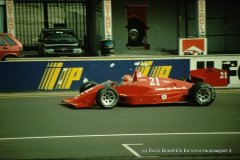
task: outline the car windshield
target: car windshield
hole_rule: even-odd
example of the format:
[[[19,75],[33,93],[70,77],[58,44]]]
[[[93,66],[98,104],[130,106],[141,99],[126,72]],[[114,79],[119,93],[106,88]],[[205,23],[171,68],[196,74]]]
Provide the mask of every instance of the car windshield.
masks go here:
[[[47,42],[45,43],[76,43],[78,42],[77,37],[76,39],[73,35],[66,33],[55,33],[57,32],[53,33],[55,34],[51,33],[46,34],[45,38],[43,39]]]
[[[13,41],[15,40],[13,40],[7,35],[1,35],[1,39],[2,38],[11,46],[15,46],[17,44]]]

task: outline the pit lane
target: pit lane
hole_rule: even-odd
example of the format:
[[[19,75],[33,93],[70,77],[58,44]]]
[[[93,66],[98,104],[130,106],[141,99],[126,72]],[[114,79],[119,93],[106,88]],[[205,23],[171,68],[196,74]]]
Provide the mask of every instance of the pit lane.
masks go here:
[[[239,103],[240,90],[218,90],[216,100],[208,107],[199,107],[187,105],[161,105],[134,107],[128,106],[118,106],[110,110],[102,110],[97,107],[92,109],[73,109],[62,104],[61,99],[73,96],[77,93],[47,93],[9,94],[0,94],[0,159],[97,159],[133,159],[137,158],[144,159],[212,159],[216,158],[221,159],[238,159],[240,156],[240,101]]]

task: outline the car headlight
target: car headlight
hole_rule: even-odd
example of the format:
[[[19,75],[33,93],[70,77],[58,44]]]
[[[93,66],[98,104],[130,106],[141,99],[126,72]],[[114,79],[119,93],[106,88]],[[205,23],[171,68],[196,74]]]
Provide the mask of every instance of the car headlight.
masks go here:
[[[81,53],[82,52],[81,48],[75,48],[74,50],[73,48],[73,53]]]
[[[46,54],[50,54],[54,53],[54,49],[45,49],[44,52]]]

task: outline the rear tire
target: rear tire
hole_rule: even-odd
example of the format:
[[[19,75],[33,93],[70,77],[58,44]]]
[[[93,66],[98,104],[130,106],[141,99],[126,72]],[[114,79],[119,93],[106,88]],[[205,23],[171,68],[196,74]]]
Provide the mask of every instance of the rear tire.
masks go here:
[[[195,104],[199,106],[207,106],[211,104],[214,100],[216,96],[214,88],[210,85],[206,83],[200,82],[196,83],[195,83],[190,90],[190,101],[191,101]]]
[[[99,108],[106,109],[111,109],[118,103],[119,99],[118,92],[117,94],[116,90],[110,87],[104,87],[102,88],[97,92],[96,99],[97,104],[101,107]]]

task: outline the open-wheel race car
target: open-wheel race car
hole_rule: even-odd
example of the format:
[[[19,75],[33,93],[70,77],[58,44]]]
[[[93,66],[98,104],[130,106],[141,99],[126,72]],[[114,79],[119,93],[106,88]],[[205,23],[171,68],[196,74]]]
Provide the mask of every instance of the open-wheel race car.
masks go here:
[[[128,104],[132,106],[141,105],[161,104],[170,103],[187,103],[199,106],[208,106],[214,101],[215,97],[215,90],[211,85],[204,82],[199,82],[193,83],[185,81],[175,79],[167,78],[161,78],[145,77],[139,72],[135,70],[133,76],[129,75],[124,75],[121,82],[107,81],[100,84],[95,83],[90,81],[85,83],[80,87],[79,92],[80,92],[79,96],[64,99],[63,102],[72,106],[75,108],[90,108],[95,106],[99,106],[105,109],[110,109],[117,105],[119,102],[123,104]]]

